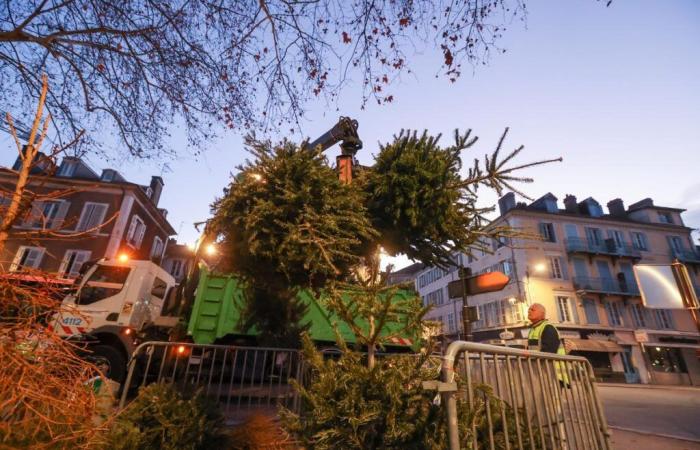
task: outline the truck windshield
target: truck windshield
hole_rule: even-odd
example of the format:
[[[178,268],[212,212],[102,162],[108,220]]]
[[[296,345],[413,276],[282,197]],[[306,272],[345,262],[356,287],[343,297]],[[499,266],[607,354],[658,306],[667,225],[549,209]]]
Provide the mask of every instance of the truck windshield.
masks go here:
[[[118,294],[123,288],[126,280],[131,270],[129,267],[113,266],[108,266],[100,265],[92,274],[88,280],[83,286],[79,294],[76,304],[81,305],[87,305]]]

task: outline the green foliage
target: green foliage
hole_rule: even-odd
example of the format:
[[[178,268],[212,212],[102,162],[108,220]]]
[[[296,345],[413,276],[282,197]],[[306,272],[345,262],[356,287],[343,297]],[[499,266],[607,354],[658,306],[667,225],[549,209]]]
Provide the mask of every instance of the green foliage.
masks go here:
[[[302,416],[298,416],[288,411],[282,411],[283,422],[288,430],[299,439],[305,448],[314,449],[445,449],[446,435],[440,428],[442,421],[443,409],[433,403],[434,394],[422,389],[420,384],[422,379],[434,379],[439,372],[439,364],[426,369],[427,356],[393,356],[380,359],[372,369],[368,367],[362,354],[344,349],[339,359],[324,359],[307,336],[304,340],[304,359],[310,367],[312,381],[308,387],[296,385],[303,402]]]
[[[140,389],[138,396],[117,418],[109,435],[106,447],[112,450],[190,449],[194,450],[199,449],[222,448],[228,443],[224,430],[223,418],[216,405],[198,393],[191,395],[183,395],[171,386],[163,384],[152,384]]]
[[[384,356],[378,360],[374,367],[368,367],[365,355],[342,347],[339,359],[324,358],[307,337],[303,340],[305,360],[310,368],[310,383],[306,387],[295,384],[303,402],[301,414],[297,415],[288,410],[281,411],[284,426],[308,449],[447,449],[447,415],[435,392],[422,389],[422,382],[439,378],[441,360],[429,357],[425,354]],[[495,396],[491,387],[483,384],[472,385],[472,403],[467,402],[467,382],[457,376],[456,380],[460,394],[458,398],[458,423],[461,442],[460,448],[488,448],[492,439],[495,449],[522,448],[540,449],[539,429],[532,418],[528,418],[524,410],[514,408],[504,400]],[[533,431],[534,441],[530,440],[525,423],[529,422]],[[516,432],[516,418],[522,432],[519,438]]]
[[[487,229],[483,214],[494,209],[477,207],[477,191],[480,186],[490,188],[501,194],[502,190],[509,189],[522,194],[513,186],[513,182],[531,182],[529,178],[512,176],[514,171],[549,162],[544,161],[512,167],[505,167],[524,147],[519,147],[500,160],[500,152],[508,130],[507,128],[492,155],[485,156],[483,167],[477,159],[464,177],[462,173],[462,152],[475,144],[477,140],[469,130],[463,134],[456,130],[454,136],[454,144],[443,148],[439,143],[441,135],[431,136],[425,131],[420,136],[414,131],[402,131],[390,144],[382,145],[374,166],[364,173],[361,182],[367,195],[367,207],[374,226],[380,233],[379,243],[391,254],[403,253],[430,266],[447,266],[451,264],[451,254],[458,251],[466,253],[482,245],[479,239],[487,236],[498,237],[511,234],[512,230],[494,227]]]
[[[316,288],[324,286],[327,280],[341,277],[348,273],[349,268],[359,263],[364,248],[375,235],[365,210],[362,193],[356,186],[341,183],[321,152],[314,150],[302,150],[288,141],[275,145],[248,137],[246,144],[254,159],[239,168],[240,172],[212,207],[214,215],[212,228],[225,242],[232,268],[257,284]]]
[[[305,310],[297,300],[297,289],[308,288],[317,289],[325,286],[328,282],[346,277],[352,267],[360,263],[368,242],[374,238],[375,233],[366,214],[361,191],[354,185],[343,185],[320,151],[299,149],[296,145],[286,141],[276,145],[247,137],[246,144],[254,159],[246,163],[220,198],[212,206],[214,217],[210,225],[213,232],[219,236],[225,247],[229,267],[244,278],[252,288],[247,291],[247,305],[243,327],[248,329],[255,325],[261,332],[260,340],[268,344],[294,346],[298,342],[301,329],[298,324]]]

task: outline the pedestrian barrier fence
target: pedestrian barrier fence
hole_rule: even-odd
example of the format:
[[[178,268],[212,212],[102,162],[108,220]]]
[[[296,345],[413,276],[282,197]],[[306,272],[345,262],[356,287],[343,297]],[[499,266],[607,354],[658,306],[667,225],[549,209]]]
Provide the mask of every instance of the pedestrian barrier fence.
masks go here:
[[[302,381],[303,371],[301,356],[298,350],[273,348],[209,345],[175,342],[144,342],[136,348],[129,363],[127,375],[120,399],[120,407],[124,407],[135,387],[154,382],[171,383],[181,391],[199,390],[202,394],[219,403],[226,417],[234,420],[242,418],[252,411],[276,413],[278,406],[283,406],[293,411],[299,410],[299,399],[290,382],[293,378]]]
[[[593,372],[589,362],[583,357],[559,355],[462,341],[457,341],[450,344],[443,358],[442,382],[425,382],[424,387],[440,390],[447,410],[450,449],[540,449],[585,450],[594,449],[609,450],[611,446],[605,417],[596,389]]]

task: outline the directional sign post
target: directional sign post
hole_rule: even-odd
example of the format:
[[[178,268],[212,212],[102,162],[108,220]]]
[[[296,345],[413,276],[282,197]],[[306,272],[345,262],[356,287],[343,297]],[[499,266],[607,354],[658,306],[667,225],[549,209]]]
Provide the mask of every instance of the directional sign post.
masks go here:
[[[467,296],[491,292],[503,290],[510,280],[506,275],[501,272],[496,271],[474,276],[471,275],[471,269],[461,267],[459,271],[459,279],[448,283],[448,296],[451,298],[462,298],[463,304],[463,309],[462,316],[465,340],[472,340],[471,323],[479,320],[477,307],[468,305]]]

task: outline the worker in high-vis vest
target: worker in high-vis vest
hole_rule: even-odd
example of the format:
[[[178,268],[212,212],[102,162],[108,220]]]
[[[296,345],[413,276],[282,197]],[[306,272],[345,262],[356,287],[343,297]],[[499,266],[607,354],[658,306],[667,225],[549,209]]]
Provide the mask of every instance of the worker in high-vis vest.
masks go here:
[[[533,303],[528,310],[528,319],[531,323],[531,327],[528,336],[528,349],[543,352],[554,353],[560,355],[566,355],[566,350],[563,341],[560,339],[558,331],[555,326],[548,322],[546,318],[546,310],[544,306],[538,303]],[[557,377],[562,387],[570,387],[569,378],[563,364],[555,362],[554,365]]]

